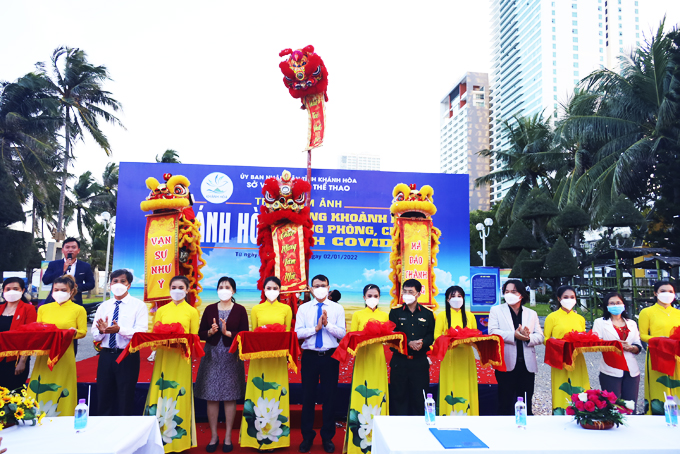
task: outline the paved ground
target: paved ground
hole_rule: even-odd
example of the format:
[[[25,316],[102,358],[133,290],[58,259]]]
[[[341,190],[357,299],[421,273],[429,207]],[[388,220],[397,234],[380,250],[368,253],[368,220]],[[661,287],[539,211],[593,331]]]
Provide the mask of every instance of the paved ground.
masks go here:
[[[545,347],[542,345],[536,347],[539,366],[535,384],[535,390],[533,404],[533,411],[535,415],[549,415],[551,412],[551,398],[550,367],[543,362]],[[600,389],[599,380],[599,368],[602,361],[602,353],[586,353],[585,357],[589,373],[591,388],[596,389]],[[95,356],[96,352],[93,346],[93,340],[89,328],[87,336],[79,341],[78,353],[76,359],[78,361]],[[641,383],[637,405],[637,412],[641,413],[643,409],[644,389],[643,385],[644,381],[644,363],[645,357],[644,352],[637,356],[641,372]],[[545,317],[539,317],[540,321],[543,327]]]

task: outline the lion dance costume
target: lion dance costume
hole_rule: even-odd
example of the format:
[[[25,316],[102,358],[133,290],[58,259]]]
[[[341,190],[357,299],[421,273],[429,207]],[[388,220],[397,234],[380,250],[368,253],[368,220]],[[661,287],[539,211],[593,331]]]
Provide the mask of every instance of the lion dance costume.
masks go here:
[[[151,192],[140,205],[141,211],[152,211],[147,216],[145,236],[145,288],[144,301],[155,303],[156,309],[171,301],[169,294],[170,279],[177,275],[186,276],[189,280],[188,302],[196,308],[202,303],[199,294],[202,290],[200,283],[202,276],[201,269],[205,264],[202,258],[200,243],[201,236],[199,231],[200,223],[195,219],[189,187],[190,183],[186,176],[166,174],[162,175],[166,183],[160,183],[153,177],[147,178],[146,183]]]
[[[419,280],[423,286],[422,293],[425,297],[420,300],[421,304],[433,310],[437,309],[438,305],[434,298],[438,293],[435,281],[434,268],[437,264],[436,256],[439,249],[441,231],[432,225],[432,217],[437,211],[433,201],[433,188],[426,184],[419,191],[414,184],[408,185],[400,183],[393,190],[393,200],[390,209],[394,223],[391,234],[393,242],[390,257],[391,272],[389,278],[392,283],[391,296],[391,307],[398,307],[401,303],[401,285],[405,280],[413,278]]]
[[[258,218],[258,234],[257,241],[261,263],[258,288],[263,291],[261,301],[265,301],[263,283],[266,278],[274,275],[281,280],[281,302],[290,306],[295,317],[297,310],[297,298],[296,293],[308,290],[307,282],[311,249],[314,243],[310,208],[305,204],[310,185],[307,181],[300,179],[293,179],[290,172],[285,170],[280,178],[269,178],[265,181],[262,191],[264,202]]]
[[[279,53],[280,57],[290,56],[287,60],[280,62],[279,66],[284,76],[283,81],[291,96],[296,99],[301,99],[303,109],[308,111],[309,124],[307,150],[322,146],[325,128],[325,104],[328,100],[327,94],[328,78],[328,72],[322,59],[314,51],[314,47],[310,45],[298,50],[286,49]]]

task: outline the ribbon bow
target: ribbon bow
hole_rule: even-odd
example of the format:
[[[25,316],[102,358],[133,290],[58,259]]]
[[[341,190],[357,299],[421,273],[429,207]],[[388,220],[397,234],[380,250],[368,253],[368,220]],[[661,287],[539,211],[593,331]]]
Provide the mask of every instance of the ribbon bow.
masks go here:
[[[385,335],[393,333],[395,328],[396,328],[396,324],[392,321],[382,322],[376,321],[378,320],[370,319],[362,331],[363,334],[374,335]]]
[[[259,333],[265,333],[272,332],[270,333],[281,332],[286,332],[286,328],[283,324],[277,323],[274,324],[264,325],[255,329],[254,332]]]
[[[580,332],[572,331],[568,333],[564,336],[562,340],[569,342],[596,342],[601,340],[598,335],[592,331],[585,332]]]
[[[483,335],[481,331],[476,329],[455,327],[450,327],[447,332],[447,336],[453,337],[454,340],[480,336]]]
[[[184,334],[185,332],[183,327],[181,323],[164,324],[158,321],[153,328],[153,333],[164,334]]]
[[[21,325],[17,327],[16,331],[50,331],[58,329],[56,325],[52,324],[47,324],[34,322],[25,325]]]

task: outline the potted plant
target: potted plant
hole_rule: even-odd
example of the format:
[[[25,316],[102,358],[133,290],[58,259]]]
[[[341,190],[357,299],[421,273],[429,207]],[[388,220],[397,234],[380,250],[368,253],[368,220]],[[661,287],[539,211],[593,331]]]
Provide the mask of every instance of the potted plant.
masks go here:
[[[566,409],[566,414],[574,416],[574,418],[583,428],[588,429],[600,430],[611,429],[614,425],[618,426],[625,423],[624,415],[631,414],[635,407],[635,402],[617,398],[615,394],[604,390],[588,390],[584,392],[576,394],[572,394],[571,401]]]

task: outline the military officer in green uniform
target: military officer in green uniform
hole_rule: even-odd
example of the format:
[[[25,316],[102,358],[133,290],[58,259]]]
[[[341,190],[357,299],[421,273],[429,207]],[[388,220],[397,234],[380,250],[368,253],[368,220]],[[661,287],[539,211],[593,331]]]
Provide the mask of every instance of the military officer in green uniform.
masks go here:
[[[426,355],[434,341],[435,318],[431,310],[417,303],[423,285],[416,279],[407,279],[402,286],[402,306],[392,309],[389,314],[389,320],[396,324],[395,331],[406,333],[408,343],[408,355],[404,355],[393,349],[393,354],[390,364],[390,415],[422,415],[424,411],[424,401],[423,392],[427,393],[429,386],[429,363]]]

